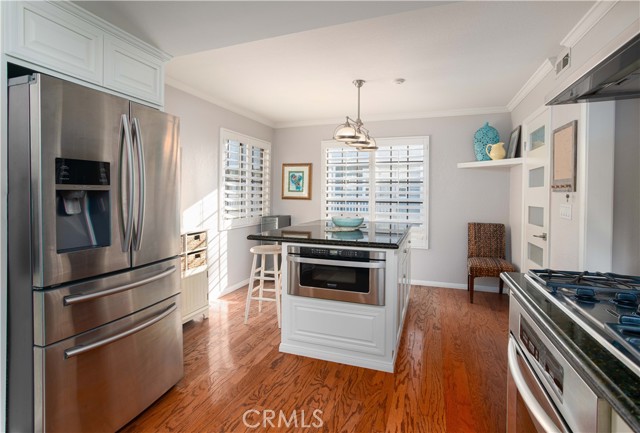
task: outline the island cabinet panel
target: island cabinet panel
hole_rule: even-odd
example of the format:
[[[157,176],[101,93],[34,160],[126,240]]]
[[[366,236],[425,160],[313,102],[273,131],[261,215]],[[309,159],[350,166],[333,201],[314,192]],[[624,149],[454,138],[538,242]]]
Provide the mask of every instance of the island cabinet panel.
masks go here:
[[[290,339],[320,345],[357,352],[378,355],[385,355],[385,308],[342,302],[334,302],[319,300],[309,300],[299,297],[292,297],[290,310],[292,314]]]
[[[408,307],[411,288],[411,276],[410,271],[411,255],[410,240],[406,239],[400,246],[397,252],[397,265],[395,274],[397,279],[397,290],[396,307],[394,320],[395,330],[395,340],[398,345],[399,343],[403,329],[404,321]]]

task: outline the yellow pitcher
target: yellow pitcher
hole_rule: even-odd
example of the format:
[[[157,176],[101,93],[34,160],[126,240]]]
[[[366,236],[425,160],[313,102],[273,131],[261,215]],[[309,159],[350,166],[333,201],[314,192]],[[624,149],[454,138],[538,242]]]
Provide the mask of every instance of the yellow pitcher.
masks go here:
[[[497,160],[502,159],[505,157],[506,153],[503,142],[499,142],[499,143],[492,144],[488,144],[485,149],[485,151],[489,157],[493,160]]]

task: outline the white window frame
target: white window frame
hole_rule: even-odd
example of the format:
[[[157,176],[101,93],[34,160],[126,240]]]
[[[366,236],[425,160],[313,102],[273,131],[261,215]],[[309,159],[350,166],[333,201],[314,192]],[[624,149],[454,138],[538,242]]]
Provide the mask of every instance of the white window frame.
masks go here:
[[[421,225],[412,229],[412,248],[429,249],[429,204],[430,200],[429,179],[430,175],[429,170],[429,162],[430,136],[411,136],[409,137],[395,137],[375,138],[379,148],[408,143],[415,144],[417,141],[422,143],[424,147],[423,171],[424,175],[423,179],[424,197],[423,205],[424,213],[421,219]],[[326,152],[328,148],[345,148],[354,149],[343,143],[333,140],[326,140],[321,142],[321,187],[322,195],[320,213],[322,219],[326,218],[326,202],[327,180]],[[375,161],[374,152],[371,152],[369,158],[369,171],[372,175],[369,180],[369,210],[368,215],[357,215],[364,217],[366,221],[375,221]],[[344,216],[356,216],[346,214]]]
[[[219,224],[220,230],[227,230],[255,225],[259,224],[262,216],[266,216],[270,214],[271,208],[271,185],[270,185],[272,169],[271,164],[271,143],[260,139],[236,132],[225,128],[220,128],[219,177]],[[266,151],[266,160],[263,166],[263,176],[264,181],[263,192],[263,205],[262,214],[257,216],[250,216],[233,219],[226,218],[227,213],[225,209],[225,171],[227,158],[226,151],[226,145],[227,141],[237,141],[246,144],[249,156],[252,148],[260,148]],[[248,187],[250,184],[250,177],[246,177],[244,180]]]

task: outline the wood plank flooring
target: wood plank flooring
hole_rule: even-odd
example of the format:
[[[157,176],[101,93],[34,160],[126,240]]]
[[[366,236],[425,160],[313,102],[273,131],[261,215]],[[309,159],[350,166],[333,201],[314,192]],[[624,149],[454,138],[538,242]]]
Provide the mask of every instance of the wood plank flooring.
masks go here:
[[[287,431],[352,432],[412,432],[487,433],[504,432],[506,425],[506,389],[508,317],[508,295],[477,292],[473,304],[468,304],[468,292],[461,290],[414,286],[394,374],[279,353],[280,332],[276,324],[274,303],[264,303],[262,312],[258,313],[257,302],[253,303],[248,326],[243,324],[245,291],[239,290],[220,299],[211,308],[209,319],[189,322],[184,327],[185,377],[153,405],[120,431],[125,432],[283,432]]]

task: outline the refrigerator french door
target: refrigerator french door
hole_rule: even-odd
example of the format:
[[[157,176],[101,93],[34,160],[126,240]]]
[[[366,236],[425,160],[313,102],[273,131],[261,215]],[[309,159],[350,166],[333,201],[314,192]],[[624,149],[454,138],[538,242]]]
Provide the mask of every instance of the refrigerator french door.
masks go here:
[[[8,260],[9,264],[7,430],[13,431],[116,431],[163,394],[182,377],[182,331],[179,313],[179,186],[179,118],[130,101],[42,74],[36,74],[10,79],[8,96]]]

